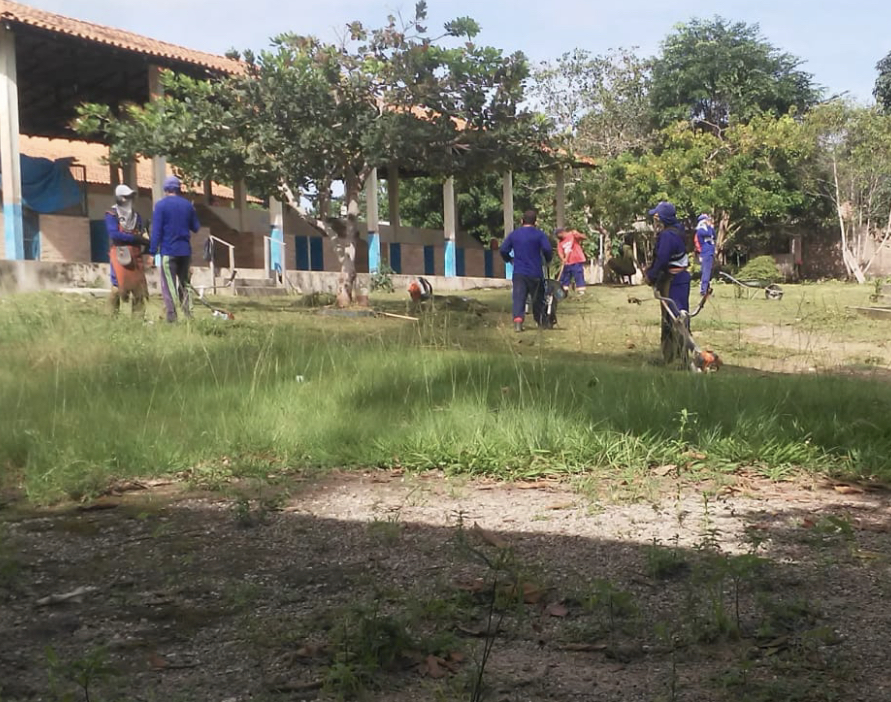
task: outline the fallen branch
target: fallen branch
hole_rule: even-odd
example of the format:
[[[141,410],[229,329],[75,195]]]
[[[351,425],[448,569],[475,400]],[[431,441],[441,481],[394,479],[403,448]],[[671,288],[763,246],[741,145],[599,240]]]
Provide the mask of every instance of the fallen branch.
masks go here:
[[[419,318],[415,317],[384,312],[380,311],[376,311],[376,315],[392,318],[405,320],[412,321],[419,321]]]
[[[92,586],[81,586],[67,593],[53,594],[37,600],[36,606],[44,606],[62,603],[72,600],[78,601],[82,600],[84,596],[97,592],[100,588]]]

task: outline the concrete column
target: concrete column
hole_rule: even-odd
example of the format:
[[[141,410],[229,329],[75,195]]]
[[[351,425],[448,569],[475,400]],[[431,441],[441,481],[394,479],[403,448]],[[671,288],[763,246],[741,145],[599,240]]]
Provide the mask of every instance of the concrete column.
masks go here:
[[[374,273],[380,271],[381,261],[381,248],[379,218],[378,187],[378,170],[374,167],[366,178],[365,186],[366,206],[366,219],[368,238],[368,250],[369,272]]]
[[[242,179],[234,183],[233,188],[234,205],[238,213],[238,219],[239,231],[243,232],[245,229],[245,216],[247,192],[245,183]]]
[[[512,171],[506,171],[503,176],[503,193],[504,235],[505,239],[514,229],[514,213],[513,192]],[[513,268],[512,264],[505,263],[505,277],[509,279],[512,278]]]
[[[269,203],[270,225],[271,248],[269,266],[272,271],[280,273],[284,283],[285,265],[286,263],[285,258],[284,235],[283,227],[284,223],[282,202],[271,196]]]
[[[164,197],[163,182],[167,174],[167,167],[166,158],[162,157],[152,157],[152,193],[153,201],[157,202]],[[150,65],[148,69],[149,91],[151,100],[156,100],[163,96],[163,91],[160,80],[161,70],[158,66]]]
[[[562,166],[558,166],[555,175],[555,224],[557,228],[563,228],[566,226],[565,209],[565,171]]]
[[[456,208],[454,186],[454,178],[449,176],[444,183],[443,187],[445,250],[445,260],[444,273],[445,277],[457,277],[456,246]]]
[[[25,259],[20,151],[19,144],[19,116],[15,43],[15,36],[11,28],[0,26],[0,169],[2,169],[2,196],[3,202],[5,258],[11,260],[21,260]]]

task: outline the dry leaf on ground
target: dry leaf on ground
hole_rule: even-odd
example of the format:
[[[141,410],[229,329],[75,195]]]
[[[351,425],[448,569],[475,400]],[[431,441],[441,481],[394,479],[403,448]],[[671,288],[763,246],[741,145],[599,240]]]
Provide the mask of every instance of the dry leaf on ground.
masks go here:
[[[508,542],[499,536],[481,527],[475,522],[472,529],[483,541],[496,548],[505,549],[509,547]]]
[[[861,488],[856,486],[850,485],[839,484],[834,486],[835,491],[841,494],[861,494],[865,491]]]
[[[567,616],[569,612],[568,608],[564,604],[556,603],[549,606],[546,610],[547,614],[553,617],[562,618]]]

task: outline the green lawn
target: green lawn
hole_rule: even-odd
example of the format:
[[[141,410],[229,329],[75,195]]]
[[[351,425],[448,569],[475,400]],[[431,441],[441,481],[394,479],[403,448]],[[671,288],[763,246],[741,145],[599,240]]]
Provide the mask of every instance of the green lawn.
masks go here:
[[[801,468],[891,479],[891,403],[889,325],[849,313],[847,306],[866,305],[872,288],[829,284],[786,287],[783,301],[739,299],[724,285],[692,326],[700,344],[716,349],[727,364],[720,373],[702,377],[652,365],[658,351],[658,308],[646,288],[590,288],[587,298],[569,300],[559,308],[560,329],[547,333],[510,331],[509,291],[474,294],[491,309],[481,316],[460,312],[426,315],[419,321],[321,316],[288,297],[264,303],[220,298],[236,312],[236,322],[220,321],[198,307],[194,323],[171,326],[160,322],[158,300],[149,308],[150,323],[107,316],[101,299],[43,294],[0,298],[0,464],[6,486],[22,486],[35,502],[94,494],[116,478],[184,473],[201,482],[314,467],[395,465],[506,477],[639,470],[666,463],[683,463],[698,471],[732,471],[743,465],[770,473]],[[404,314],[406,294],[374,296],[375,306]]]

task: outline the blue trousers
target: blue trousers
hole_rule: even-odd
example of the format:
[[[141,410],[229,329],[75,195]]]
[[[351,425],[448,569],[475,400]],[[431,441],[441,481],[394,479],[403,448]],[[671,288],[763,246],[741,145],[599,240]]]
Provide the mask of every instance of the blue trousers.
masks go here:
[[[560,280],[561,285],[565,288],[569,288],[571,282],[574,280],[576,289],[584,289],[586,286],[584,275],[584,263],[576,263],[574,264],[566,264],[563,268]]]
[[[704,251],[700,253],[701,273],[701,282],[700,289],[701,295],[705,295],[708,291],[714,262],[714,252],[707,252]]]
[[[535,320],[539,324],[543,323],[544,292],[543,280],[541,277],[525,276],[515,274],[512,279],[513,286],[512,309],[514,320],[523,320],[525,316],[525,307],[527,298],[531,297],[532,312]]]

